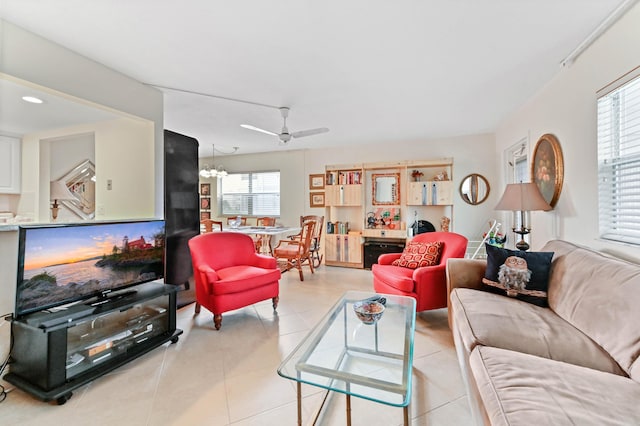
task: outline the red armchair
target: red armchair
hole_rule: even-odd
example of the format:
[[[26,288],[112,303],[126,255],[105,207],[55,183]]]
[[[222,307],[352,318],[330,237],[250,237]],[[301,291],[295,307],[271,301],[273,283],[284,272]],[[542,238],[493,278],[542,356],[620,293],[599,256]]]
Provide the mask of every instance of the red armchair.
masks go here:
[[[218,232],[199,235],[189,239],[189,244],[192,260],[195,280],[196,300],[195,313],[199,314],[201,305],[214,314],[214,324],[217,331],[221,328],[222,313],[237,309],[271,298],[273,302],[273,310],[277,308],[279,297],[279,281],[281,274],[275,258],[257,254],[252,238],[244,234],[232,232]]]
[[[391,265],[393,261],[401,257],[401,253],[380,254],[377,264],[372,265],[374,288],[376,292],[383,293],[410,296],[416,299],[416,310],[421,311],[442,308],[447,306],[447,293],[445,271],[447,258],[460,258],[464,257],[468,241],[464,236],[450,232],[429,232],[416,235],[411,241],[418,242],[436,242],[440,241],[444,243],[442,250],[439,265],[433,266],[419,267],[415,269]]]

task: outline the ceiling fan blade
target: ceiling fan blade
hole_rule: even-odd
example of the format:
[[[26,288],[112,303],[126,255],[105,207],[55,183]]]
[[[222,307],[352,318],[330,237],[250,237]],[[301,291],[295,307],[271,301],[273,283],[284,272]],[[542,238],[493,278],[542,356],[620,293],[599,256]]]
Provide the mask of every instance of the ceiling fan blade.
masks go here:
[[[276,133],[266,130],[250,125],[246,124],[241,124],[240,126],[247,129],[263,133],[274,136],[278,136],[278,133]]]
[[[330,130],[327,128],[315,128],[317,129],[312,129],[294,132],[290,134],[293,138],[297,138],[309,136],[328,132]]]

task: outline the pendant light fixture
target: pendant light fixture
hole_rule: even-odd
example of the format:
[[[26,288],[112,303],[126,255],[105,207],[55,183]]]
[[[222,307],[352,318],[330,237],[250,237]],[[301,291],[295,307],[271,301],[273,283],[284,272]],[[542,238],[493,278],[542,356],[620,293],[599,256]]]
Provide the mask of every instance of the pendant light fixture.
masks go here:
[[[205,164],[203,168],[200,170],[199,175],[204,178],[211,178],[215,177],[218,178],[222,178],[228,175],[228,172],[225,170],[223,165],[215,166],[214,158],[216,149],[215,150],[215,145],[212,144],[212,166],[209,166],[209,164]],[[238,147],[233,147],[233,151],[229,154],[235,153],[238,149]]]

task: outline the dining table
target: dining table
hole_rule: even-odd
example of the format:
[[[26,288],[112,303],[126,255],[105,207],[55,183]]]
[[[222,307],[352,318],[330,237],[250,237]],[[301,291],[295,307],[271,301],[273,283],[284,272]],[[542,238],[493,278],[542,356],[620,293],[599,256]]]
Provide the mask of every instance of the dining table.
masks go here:
[[[227,227],[223,229],[226,231],[237,232],[249,235],[256,235],[261,239],[260,250],[260,254],[272,255],[272,239],[279,236],[284,237],[297,234],[301,231],[301,227],[270,226],[239,226],[235,227]]]

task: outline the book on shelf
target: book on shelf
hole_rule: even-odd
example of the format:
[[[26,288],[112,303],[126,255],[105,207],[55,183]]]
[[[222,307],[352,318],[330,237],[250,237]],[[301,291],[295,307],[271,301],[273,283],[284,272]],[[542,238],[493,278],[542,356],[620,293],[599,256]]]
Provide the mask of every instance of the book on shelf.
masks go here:
[[[362,183],[362,172],[358,170],[351,170],[347,171],[330,171],[326,172],[326,185],[353,185]]]

